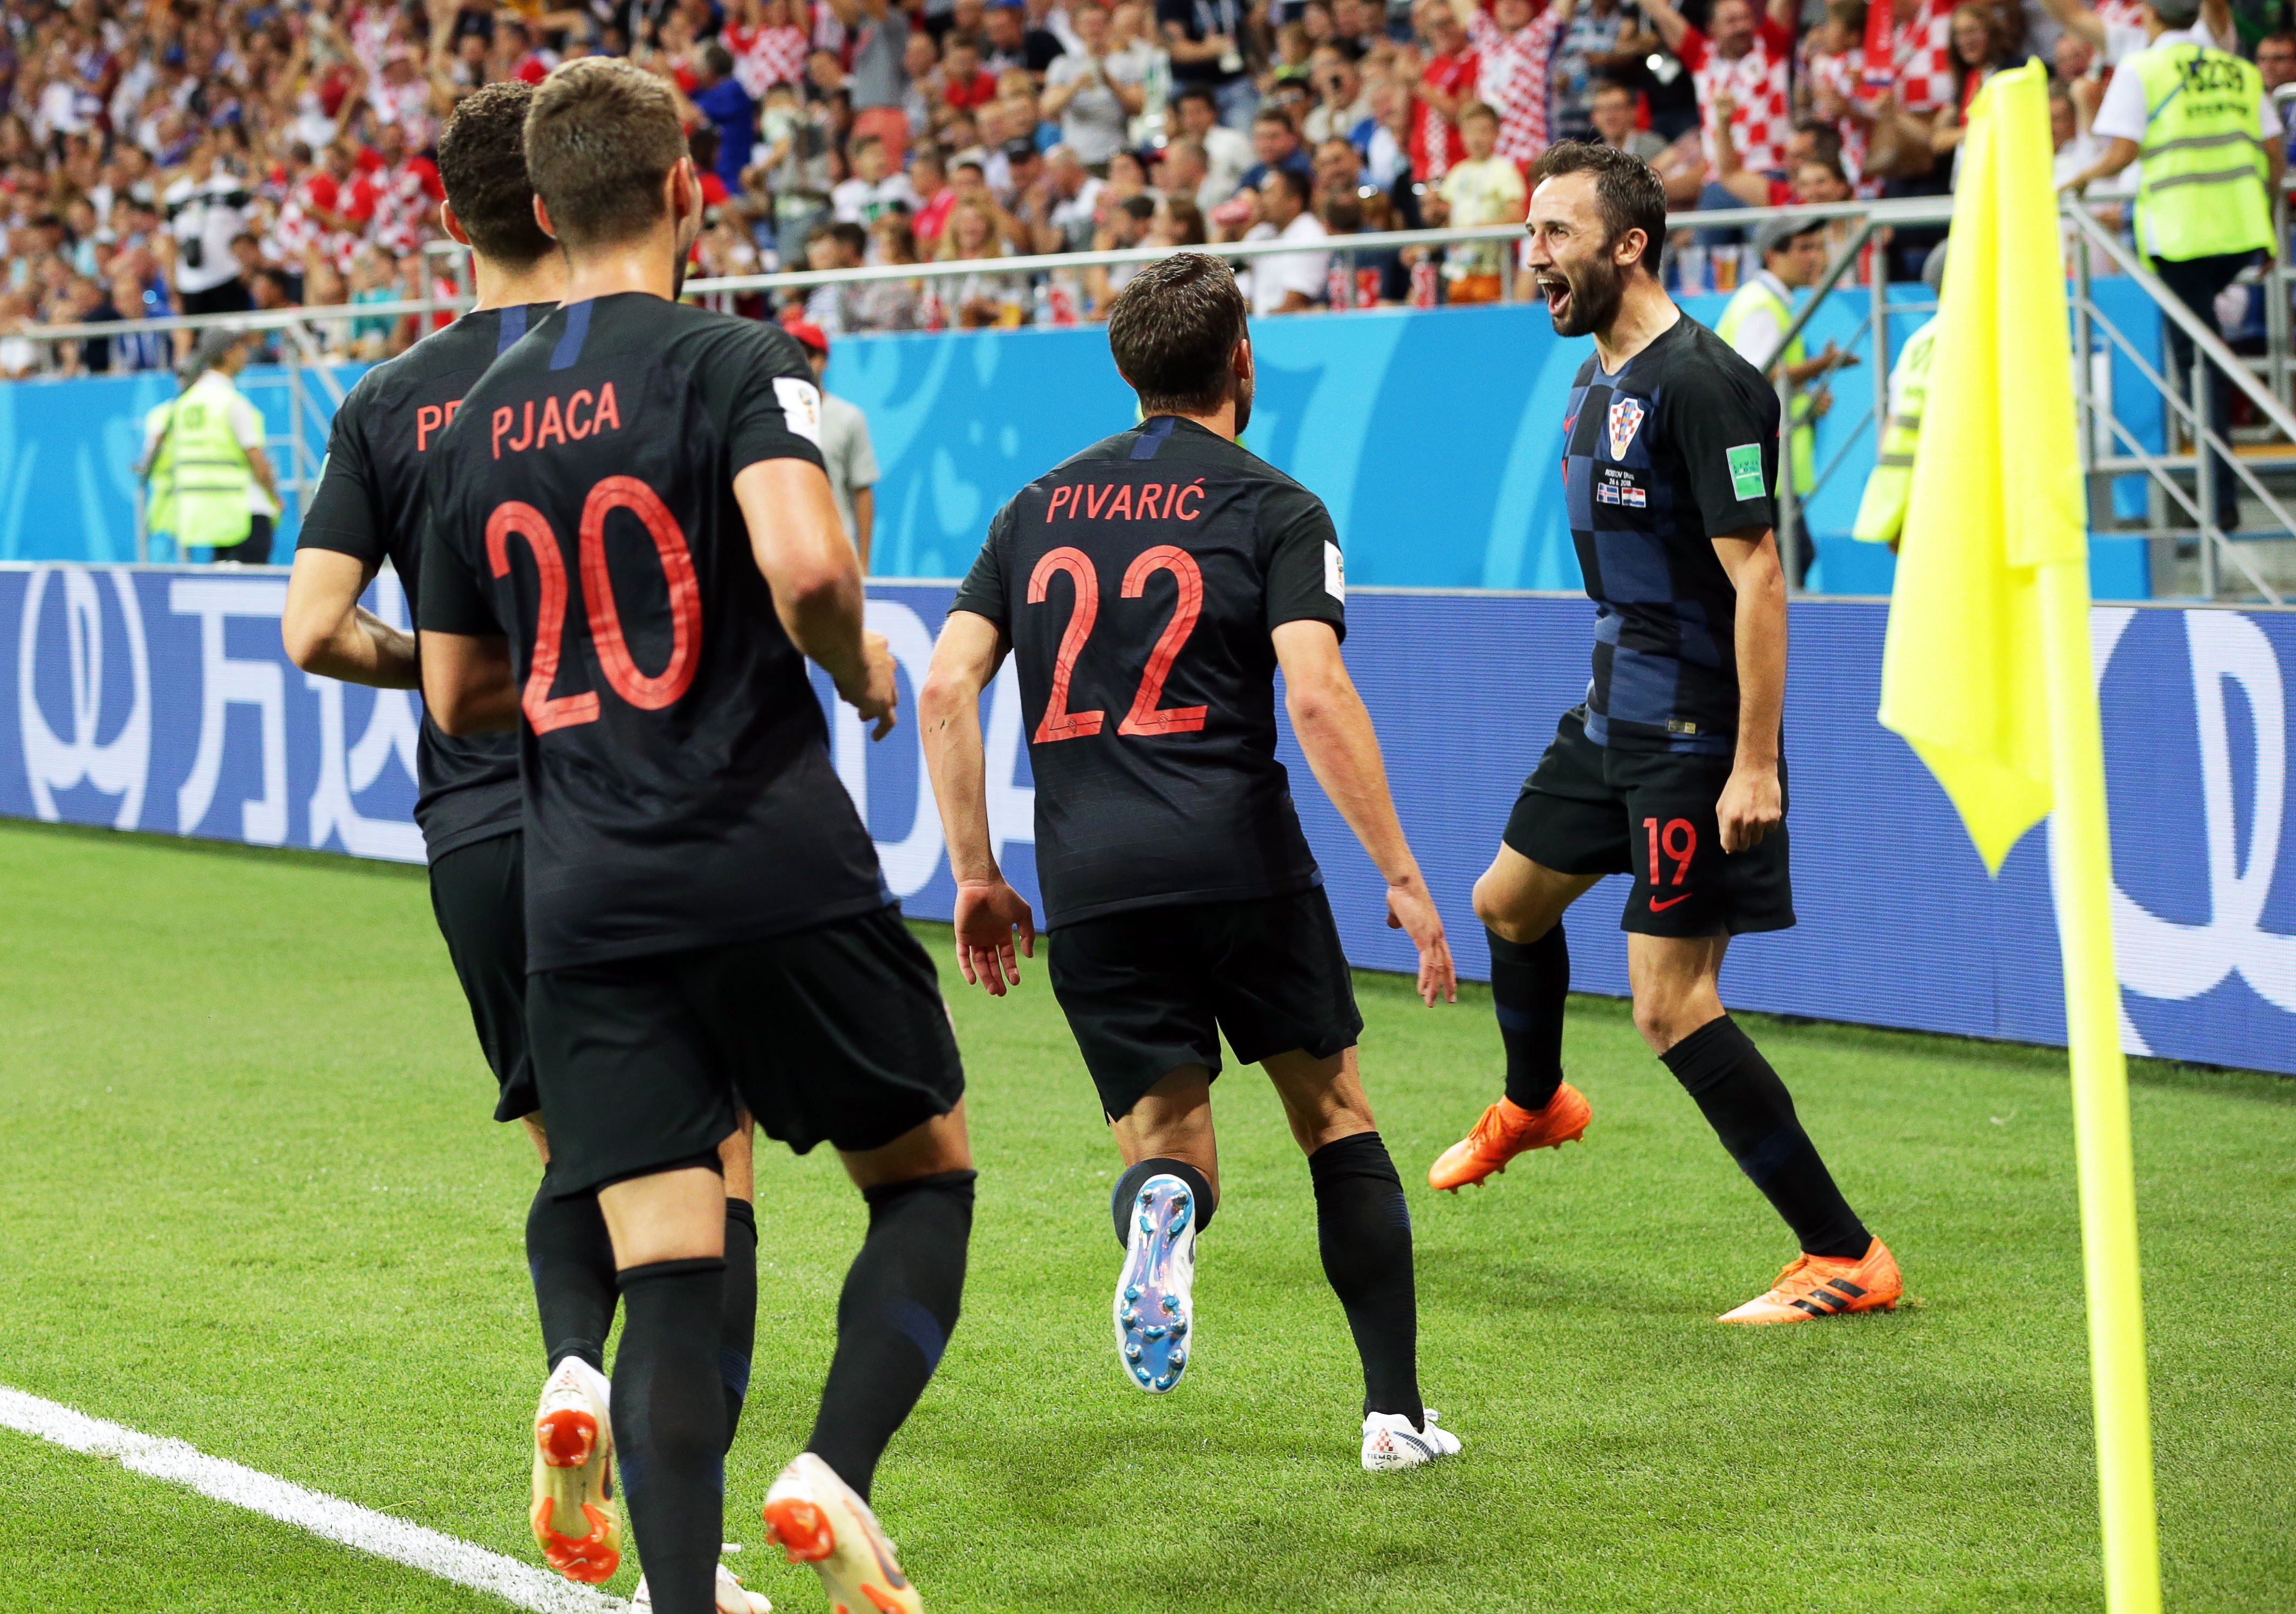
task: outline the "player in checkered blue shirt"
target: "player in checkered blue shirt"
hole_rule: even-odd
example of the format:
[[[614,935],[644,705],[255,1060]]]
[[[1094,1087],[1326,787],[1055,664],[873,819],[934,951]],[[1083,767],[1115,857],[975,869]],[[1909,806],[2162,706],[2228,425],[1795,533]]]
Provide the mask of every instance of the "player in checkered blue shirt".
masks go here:
[[[1792,925],[1781,726],[1786,652],[1785,583],[1773,534],[1781,408],[1760,373],[1674,305],[1655,276],[1667,211],[1660,180],[1643,160],[1605,145],[1563,143],[1534,168],[1528,256],[1560,335],[1594,335],[1595,350],[1578,373],[1565,419],[1564,493],[1586,589],[1599,606],[1587,697],[1569,712],[1510,815],[1496,860],[1475,888],[1475,908],[1488,928],[1495,1003],[1507,1058],[1505,1093],[1429,1173],[1439,1190],[1481,1183],[1519,1153],[1579,1138],[1591,1118],[1587,1098],[1563,1079],[1559,1051],[1570,970],[1562,914],[1605,874],[1633,874],[1624,918],[1636,1028],[1694,1099],[1731,1154],[1794,1231],[1801,1251],[1767,1293],[1724,1315],[1726,1323],[1787,1323],[1895,1306],[1902,1288],[1895,1259],[1846,1202],[1800,1121],[1785,1086],[1720,1002],[1718,976],[1732,936]]]

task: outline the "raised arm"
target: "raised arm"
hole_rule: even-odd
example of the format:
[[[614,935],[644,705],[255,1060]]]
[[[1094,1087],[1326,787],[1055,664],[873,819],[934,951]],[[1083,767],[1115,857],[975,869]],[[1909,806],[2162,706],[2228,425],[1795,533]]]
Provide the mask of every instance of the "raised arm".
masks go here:
[[[958,608],[948,614],[918,700],[921,737],[957,889],[955,924],[957,961],[964,979],[1000,997],[1020,979],[1016,952],[1032,957],[1035,931],[1031,909],[1005,880],[995,858],[987,807],[983,741],[979,719],[979,702],[1008,651],[998,626],[978,613]]]
[[[810,460],[783,456],[753,463],[734,476],[734,489],[747,525],[756,565],[771,588],[775,611],[795,647],[829,673],[840,696],[875,725],[872,738],[882,739],[894,727],[898,694],[892,660],[883,637],[865,631],[863,578],[854,547],[848,541],[826,474]]]
[[[1682,41],[1692,31],[1688,20],[1667,0],[1641,0],[1641,10],[1656,29],[1661,42],[1669,52],[1678,53]]]
[[[377,688],[413,689],[422,686],[422,672],[414,635],[382,620],[357,602],[377,569],[349,554],[308,545],[296,550],[281,621],[283,642],[291,660],[302,670],[334,679]]]
[[[1735,592],[1734,643],[1741,696],[1734,768],[1716,807],[1723,849],[1731,854],[1756,846],[1784,822],[1784,807],[1779,775],[1780,733],[1787,654],[1786,584],[1772,531],[1765,527],[1712,538],[1713,548]]]
[[[1395,812],[1376,733],[1343,661],[1337,635],[1329,622],[1301,619],[1278,625],[1271,635],[1285,680],[1287,712],[1313,772],[1387,882],[1389,925],[1406,931],[1420,953],[1417,987],[1424,1004],[1456,1000],[1456,973],[1440,919]]]

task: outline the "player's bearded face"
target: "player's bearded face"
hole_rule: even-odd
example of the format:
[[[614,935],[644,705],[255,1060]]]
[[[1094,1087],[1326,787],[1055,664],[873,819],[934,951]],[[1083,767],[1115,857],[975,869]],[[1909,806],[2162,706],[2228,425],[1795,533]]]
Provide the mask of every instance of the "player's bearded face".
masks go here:
[[[1607,244],[1573,263],[1554,261],[1538,270],[1538,285],[1548,306],[1554,328],[1560,336],[1574,337],[1608,327],[1615,316],[1622,301],[1625,270],[1616,262]]]

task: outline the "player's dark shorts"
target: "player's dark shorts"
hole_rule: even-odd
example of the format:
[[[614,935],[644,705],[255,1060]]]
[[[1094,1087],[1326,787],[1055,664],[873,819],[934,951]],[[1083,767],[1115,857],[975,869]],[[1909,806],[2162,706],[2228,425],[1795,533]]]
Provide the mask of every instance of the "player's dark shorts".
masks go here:
[[[1783,823],[1754,848],[1726,855],[1720,845],[1716,807],[1733,768],[1730,758],[1619,750],[1595,745],[1584,733],[1584,708],[1565,713],[1553,741],[1521,791],[1502,837],[1505,845],[1547,868],[1567,874],[1633,873],[1635,881],[1620,924],[1624,930],[1667,937],[1702,937],[1784,929],[1794,925],[1787,830]],[[1787,797],[1786,769],[1780,760],[1781,797]]]
[[[932,963],[892,907],[773,938],[533,973],[528,987],[529,1027],[552,1149],[551,1184],[564,1197],[637,1176],[711,1158],[745,1106],[764,1133],[803,1154],[824,1140],[842,1151],[872,1151],[955,1107],[964,1089],[958,1053]]]
[[[1122,1118],[1149,1089],[1176,1069],[1201,1063],[1216,1076],[1222,1068],[1219,1035],[1224,1031],[1240,1062],[1249,1064],[1296,1049],[1325,1059],[1356,1045],[1364,1025],[1353,995],[1351,977],[1326,895],[1320,886],[1296,894],[1231,902],[1154,906],[1064,924],[1051,938],[1048,974],[1110,1119]]]
[[[539,1109],[526,1026],[527,971],[523,897],[522,834],[512,832],[466,844],[440,856],[429,868],[433,910],[469,1004],[480,1046],[499,1083],[496,1120],[512,1121]]]

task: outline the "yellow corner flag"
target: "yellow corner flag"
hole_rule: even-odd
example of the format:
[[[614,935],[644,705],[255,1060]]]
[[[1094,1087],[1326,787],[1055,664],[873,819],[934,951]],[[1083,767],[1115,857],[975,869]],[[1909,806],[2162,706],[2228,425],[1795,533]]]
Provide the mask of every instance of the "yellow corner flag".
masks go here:
[[[1990,873],[2026,830],[2049,814],[2073,1093],[2108,1610],[2113,1614],[2158,1614],[2160,1588],[2128,1112],[2109,909],[2110,862],[2100,723],[2088,636],[2086,517],[2077,450],[2068,326],[2045,73],[2035,62],[1995,75],[1972,105],[1963,153],[1948,265],[1884,651],[1880,721],[1907,740],[1947,790]]]

